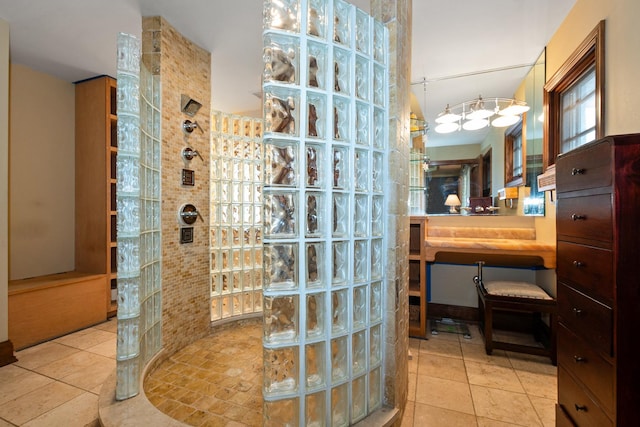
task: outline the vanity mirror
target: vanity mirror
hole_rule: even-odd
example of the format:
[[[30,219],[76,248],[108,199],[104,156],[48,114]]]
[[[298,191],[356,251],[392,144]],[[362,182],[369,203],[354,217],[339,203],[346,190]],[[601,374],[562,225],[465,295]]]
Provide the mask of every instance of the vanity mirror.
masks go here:
[[[415,215],[450,214],[450,207],[444,204],[448,195],[455,193],[461,201],[461,213],[469,212],[469,197],[492,197],[493,205],[501,209],[491,211],[491,215],[544,215],[544,192],[538,191],[537,176],[543,172],[543,88],[545,81],[545,52],[543,51],[529,70],[514,94],[514,98],[526,102],[530,108],[519,123],[505,128],[491,127],[487,129],[483,141],[474,144],[449,145],[441,142],[432,146],[429,141],[432,130],[428,130],[426,138],[416,135],[410,161],[411,191],[410,203],[411,213]],[[516,199],[502,200],[498,193],[505,188],[517,188]],[[514,150],[514,135],[518,136],[517,146]],[[442,135],[437,139],[442,142]]]

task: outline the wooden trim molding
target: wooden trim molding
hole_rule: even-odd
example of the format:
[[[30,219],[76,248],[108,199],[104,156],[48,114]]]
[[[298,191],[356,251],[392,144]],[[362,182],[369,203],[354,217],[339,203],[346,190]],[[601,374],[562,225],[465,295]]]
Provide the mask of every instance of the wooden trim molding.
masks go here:
[[[7,340],[8,341],[0,342],[0,367],[16,362],[19,359],[15,358],[13,345],[11,341]]]
[[[524,178],[526,169],[527,157],[526,126],[526,113],[524,113],[520,122],[510,127],[505,133],[504,141],[505,187],[513,187],[526,185]],[[514,163],[513,159],[514,143],[519,136],[521,139],[521,156],[522,168],[520,174],[514,174]]]
[[[601,20],[598,24],[558,70],[547,82],[544,87],[543,106],[545,120],[544,125],[544,137],[543,164],[545,169],[554,164],[560,149],[561,123],[561,112],[560,99],[562,92],[572,85],[590,66],[595,66],[596,84],[595,92],[596,112],[596,139],[604,138],[604,123],[605,41],[605,21]]]

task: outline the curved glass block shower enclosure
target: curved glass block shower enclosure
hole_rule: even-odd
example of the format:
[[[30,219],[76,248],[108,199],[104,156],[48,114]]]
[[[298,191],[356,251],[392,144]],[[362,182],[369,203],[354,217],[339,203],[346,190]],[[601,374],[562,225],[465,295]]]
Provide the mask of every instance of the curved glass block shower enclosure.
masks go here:
[[[389,96],[388,34],[385,26],[343,0],[267,0],[264,7],[263,60],[263,121],[215,112],[211,121],[212,129],[209,236],[210,240],[211,318],[214,322],[261,311],[263,317],[264,405],[265,426],[338,426],[354,424],[381,407],[383,403],[386,239]],[[128,176],[138,176],[137,188],[118,187],[118,241],[119,261],[137,262],[129,271],[119,269],[119,322],[118,375],[120,400],[136,394],[141,370],[162,344],[160,231],[154,213],[162,198],[160,192],[160,135],[149,131],[128,152],[124,147],[118,157],[118,169],[130,158]],[[154,123],[159,111],[159,100],[151,93],[142,104],[143,123]]]
[[[263,315],[265,424],[276,426],[314,425],[352,425],[380,407],[382,398],[383,324],[382,281],[384,277],[385,166],[387,162],[387,105],[388,97],[387,32],[383,25],[344,1],[275,0],[265,2],[264,25],[264,146],[266,163],[264,186],[264,284]]]

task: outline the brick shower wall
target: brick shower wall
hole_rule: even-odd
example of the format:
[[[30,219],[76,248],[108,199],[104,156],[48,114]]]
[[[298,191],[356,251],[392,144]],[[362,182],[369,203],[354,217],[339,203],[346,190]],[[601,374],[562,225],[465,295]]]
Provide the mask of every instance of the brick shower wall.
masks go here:
[[[209,266],[209,177],[210,81],[211,55],[176,31],[167,20],[160,17],[148,17],[143,19],[143,51],[154,55],[148,55],[148,67],[155,74],[159,71],[161,77],[162,201],[162,288],[163,346],[168,355],[209,334],[210,313]],[[187,203],[195,205],[200,215],[194,226],[194,243],[179,244],[180,224],[178,214],[180,207]],[[203,105],[194,118],[182,113],[180,104],[181,94],[186,94]],[[181,186],[182,169],[194,170],[195,176],[195,186]],[[197,129],[189,135],[182,131],[182,122],[186,119],[198,122],[204,132]],[[182,159],[181,150],[188,145],[202,155],[188,162]]]

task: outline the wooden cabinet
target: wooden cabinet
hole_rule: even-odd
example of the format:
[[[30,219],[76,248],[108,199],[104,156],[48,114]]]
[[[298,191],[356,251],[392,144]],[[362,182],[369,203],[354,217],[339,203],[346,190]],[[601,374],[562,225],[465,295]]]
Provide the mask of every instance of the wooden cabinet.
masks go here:
[[[116,199],[117,107],[116,80],[106,75],[76,83],[76,114],[75,173],[76,177],[75,198],[75,221],[76,225],[75,242],[75,261],[76,271],[90,273],[104,273],[106,278],[104,289],[104,303],[108,316],[115,315],[117,301],[116,288]]]
[[[426,217],[420,216],[414,216],[410,217],[409,266],[409,335],[422,338],[426,337],[427,317],[426,267],[426,254],[425,247],[426,225]]]
[[[557,205],[558,351],[558,388],[557,425],[598,426],[620,426],[637,425],[637,404],[640,400],[640,365],[637,361],[637,328],[639,324],[640,286],[638,271],[640,264],[640,229],[637,218],[640,210],[640,134],[605,137],[559,156],[556,165]]]

